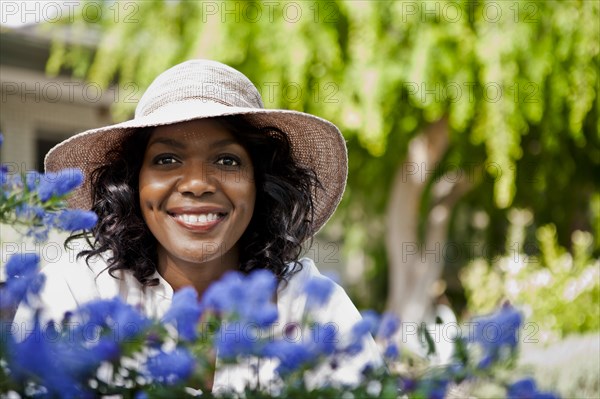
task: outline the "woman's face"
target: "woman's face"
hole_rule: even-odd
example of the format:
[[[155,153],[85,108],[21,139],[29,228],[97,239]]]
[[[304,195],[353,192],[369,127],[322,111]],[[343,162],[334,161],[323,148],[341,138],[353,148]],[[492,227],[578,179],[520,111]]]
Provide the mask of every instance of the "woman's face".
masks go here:
[[[184,122],[155,128],[148,142],[139,176],[140,205],[143,218],[157,241],[159,253],[164,250],[170,258],[193,263],[202,263],[218,259],[236,248],[236,244],[250,223],[254,209],[256,193],[252,161],[248,153],[229,131],[214,120],[207,119]]]

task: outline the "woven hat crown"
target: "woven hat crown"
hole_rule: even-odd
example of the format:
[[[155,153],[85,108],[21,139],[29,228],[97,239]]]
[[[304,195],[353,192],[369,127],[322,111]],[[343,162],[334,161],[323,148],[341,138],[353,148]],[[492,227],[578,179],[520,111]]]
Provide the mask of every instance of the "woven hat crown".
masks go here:
[[[211,60],[191,60],[172,67],[157,77],[148,88],[142,97],[136,108],[135,118],[148,116],[165,106],[180,102],[196,101],[200,100],[205,103],[217,103],[225,106],[251,108],[264,108],[260,94],[257,89],[247,77],[238,71],[226,65]]]

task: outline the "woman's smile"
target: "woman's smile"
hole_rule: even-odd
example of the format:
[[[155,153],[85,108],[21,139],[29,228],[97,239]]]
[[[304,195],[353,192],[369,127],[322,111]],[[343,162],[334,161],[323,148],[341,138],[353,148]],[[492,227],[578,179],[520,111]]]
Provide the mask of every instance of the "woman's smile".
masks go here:
[[[139,185],[140,204],[143,217],[158,244],[159,264],[163,258],[173,262],[198,264],[211,261],[218,262],[237,262],[237,243],[249,224],[253,214],[256,194],[252,161],[247,151],[224,126],[214,120],[204,119],[157,127],[150,137],[140,172]]]
[[[205,232],[209,231],[215,227],[226,218],[227,214],[216,207],[201,207],[197,208],[191,207],[189,208],[182,208],[170,209],[167,213],[178,223],[183,227],[192,231]]]

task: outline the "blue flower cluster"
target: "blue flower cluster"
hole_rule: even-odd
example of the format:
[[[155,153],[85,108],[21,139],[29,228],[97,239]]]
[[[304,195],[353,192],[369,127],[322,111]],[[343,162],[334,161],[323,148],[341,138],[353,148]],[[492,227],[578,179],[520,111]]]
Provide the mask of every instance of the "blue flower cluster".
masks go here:
[[[315,278],[308,281],[304,289],[307,296],[307,302],[306,306],[310,309],[318,308],[324,305],[327,301],[331,295],[334,288],[334,286],[331,280],[327,278],[323,277],[318,277],[320,278]]]
[[[119,298],[89,301],[66,315],[60,324],[50,321],[42,323],[39,312],[33,313],[32,327],[23,334],[19,327],[11,329],[12,322],[2,329],[9,333],[2,336],[0,358],[7,363],[8,375],[12,384],[42,397],[87,398],[96,397],[93,387],[112,382],[100,371],[107,366],[126,371],[124,375],[143,374],[148,383],[176,384],[188,379],[194,369],[196,361],[187,349],[178,345],[172,350],[163,350],[162,345],[166,338],[161,324],[144,316],[139,310],[125,303]],[[10,277],[3,292],[15,296],[16,289],[8,285],[13,284],[13,280],[26,278],[30,281],[41,281],[35,284],[35,290],[30,287],[28,292],[35,296],[43,285],[43,276],[37,270],[37,257],[23,256],[21,262],[12,261],[8,264]],[[184,289],[175,294],[173,304],[167,313],[168,322],[177,321],[177,329],[185,331],[194,329],[198,323],[197,309],[184,303],[189,296],[190,289]],[[128,367],[121,361],[126,358],[140,356],[149,348],[156,347],[150,341],[158,336],[158,348]],[[190,318],[184,314],[189,310],[194,314]]]
[[[10,381],[18,386],[26,387],[37,394],[29,396],[77,398],[95,397],[89,386],[89,381],[98,379],[98,372],[101,366],[117,362],[121,356],[126,354],[125,348],[127,344],[140,338],[152,323],[131,306],[125,304],[119,299],[91,301],[66,316],[62,323],[58,324],[53,321],[42,321],[39,312],[34,313],[31,330],[19,331],[24,326],[18,326],[2,339],[2,358],[7,361]]]
[[[17,227],[22,224],[27,227],[26,234],[33,237],[38,241],[45,241],[50,230],[54,228],[65,231],[74,231],[91,229],[97,222],[97,216],[94,212],[82,210],[60,209],[65,197],[83,183],[83,173],[78,169],[67,169],[54,173],[41,174],[34,171],[26,173],[23,177],[17,174],[9,174],[7,169],[3,165],[0,178],[1,182],[0,203],[0,219],[7,221],[10,211],[14,211],[14,219],[8,220]]]
[[[514,383],[509,386],[507,390],[507,399],[558,399],[558,396],[550,392],[546,392],[538,391],[536,382],[531,378],[525,378]]]
[[[203,312],[219,315],[223,321],[215,336],[214,346],[223,360],[234,362],[245,356],[252,356],[275,359],[278,365],[276,371],[283,379],[326,362],[334,366],[345,356],[351,357],[362,351],[365,337],[378,331],[377,335],[388,344],[387,355],[391,360],[398,356],[398,350],[391,338],[400,326],[398,318],[386,313],[382,319],[374,312],[364,314],[363,319],[352,328],[349,341],[340,339],[336,325],[329,324],[309,323],[307,319],[302,323],[293,323],[285,325],[279,335],[265,334],[265,330],[269,329],[278,318],[277,308],[273,300],[277,283],[276,278],[267,270],[259,270],[247,275],[231,271],[207,290],[202,301]],[[326,304],[335,290],[335,284],[329,279],[320,277],[309,280],[305,286],[307,317],[314,310]]]
[[[192,374],[196,365],[196,361],[190,352],[183,348],[179,347],[169,352],[161,351],[157,354],[149,358],[146,364],[147,374],[145,375],[152,380],[164,384],[173,385],[187,380]]]
[[[234,361],[240,356],[254,355],[259,356],[265,353],[266,344],[261,337],[261,330],[271,326],[278,318],[277,308],[273,300],[277,284],[277,280],[272,273],[266,270],[258,270],[247,275],[237,272],[229,272],[219,281],[211,285],[204,295],[202,301],[203,310],[208,313],[218,315],[222,321],[220,328],[215,336],[215,346],[220,356],[227,361]]]
[[[197,325],[200,319],[202,312],[202,308],[198,301],[198,295],[194,288],[190,287],[185,287],[174,294],[172,303],[170,308],[163,317],[163,322],[174,325],[176,327],[179,337],[184,340],[191,341],[195,340],[198,336]]]
[[[30,298],[38,294],[42,288],[45,280],[44,276],[38,273],[40,259],[38,255],[33,253],[18,253],[12,255],[8,260],[6,264],[6,280],[5,285],[0,291],[0,309],[8,310],[14,308],[22,301],[26,304],[29,304]]]
[[[342,345],[334,325],[313,325],[310,334],[303,334],[297,341],[262,334],[277,320],[277,310],[273,302],[277,279],[268,271],[257,271],[247,275],[233,272],[211,286],[201,301],[191,287],[182,289],[175,293],[171,305],[160,322],[146,318],[140,311],[124,303],[118,298],[88,302],[66,316],[62,323],[42,325],[38,313],[34,316],[33,327],[25,339],[10,335],[1,344],[3,351],[0,356],[7,363],[8,375],[14,386],[25,387],[39,396],[92,397],[97,393],[93,387],[108,383],[100,377],[101,368],[111,364],[114,369],[126,371],[118,377],[141,376],[126,383],[135,386],[135,397],[141,397],[159,386],[167,387],[174,393],[203,370],[194,345],[208,337],[198,334],[200,319],[209,316],[219,316],[220,330],[210,337],[209,347],[215,348],[224,361],[235,361],[246,356],[276,359],[278,365],[275,371],[287,382],[327,360],[332,367],[344,356],[352,356],[362,349],[362,340],[369,334],[373,334],[386,346],[385,357],[394,361],[399,355],[393,339],[400,326],[400,320],[391,313],[379,315],[371,311],[363,313],[363,319],[351,328],[350,342]],[[487,356],[505,346],[512,348],[516,345],[515,335],[522,318],[514,308],[505,306],[495,314],[479,319],[472,341],[485,346]],[[420,397],[444,398],[452,381],[474,378],[475,374],[465,371],[466,365],[459,362],[416,378],[402,377],[396,381],[399,392]],[[13,298],[37,295],[43,283],[37,271],[38,257],[29,255],[14,258],[7,264],[8,282]],[[507,396],[511,399],[523,398],[554,399],[554,395],[538,391],[534,381],[526,378],[507,387]],[[325,284],[306,287],[305,293],[318,296],[320,303],[326,303],[334,288]],[[492,346],[486,331],[493,323],[500,331]],[[136,364],[127,366],[121,361],[127,358],[138,358]],[[306,325],[287,325],[288,329],[303,329]],[[292,331],[284,331],[290,336],[300,336]]]
[[[475,325],[473,333],[469,337],[469,341],[477,344],[481,347],[483,354],[478,366],[482,369],[488,368],[495,362],[512,354],[516,348],[518,343],[518,333],[523,321],[523,317],[521,313],[509,304],[505,304],[497,312],[485,317],[476,318],[472,321]]]
[[[94,360],[100,362],[104,351],[97,351],[92,348],[86,351],[70,342],[63,340],[60,332],[51,325],[42,326],[38,317],[35,317],[33,328],[24,340],[19,342],[12,336],[5,337],[6,354],[9,370],[9,377],[16,386],[28,386],[31,397],[60,397],[69,398],[92,397],[91,393],[86,392],[83,384],[90,375],[87,371],[94,368]],[[76,354],[85,354],[85,358],[75,358]],[[94,359],[95,354],[99,357]]]
[[[272,273],[266,270],[258,270],[248,275],[237,272],[229,272],[219,281],[211,285],[203,296],[202,306],[206,309],[219,315],[233,317],[243,323],[255,323],[260,327],[267,327],[276,321],[278,316],[277,308],[273,300],[277,283],[276,279]]]
[[[212,365],[209,353],[216,349],[221,360],[233,362],[249,356],[272,359],[278,364],[276,371],[291,391],[290,397],[311,395],[304,386],[303,373],[327,362],[334,370],[340,362],[361,352],[366,338],[372,334],[383,344],[385,360],[395,362],[400,354],[395,337],[401,321],[392,313],[364,312],[362,319],[352,327],[348,337],[339,337],[336,325],[314,323],[309,326],[310,315],[299,323],[289,324],[273,335],[278,313],[275,301],[277,279],[269,271],[260,270],[247,274],[231,272],[209,287],[200,300],[192,286],[181,289],[174,294],[171,305],[160,321],[148,318],[141,311],[116,298],[91,301],[64,315],[63,320],[45,321],[38,297],[46,281],[39,271],[40,256],[26,253],[13,255],[6,263],[6,282],[0,289],[0,395],[30,397],[92,398],[109,395],[138,398],[159,397],[178,397],[186,394],[186,384],[198,385]],[[0,221],[11,220],[29,227],[27,233],[43,241],[51,228],[72,231],[92,229],[98,218],[93,212],[63,209],[65,196],[83,183],[82,171],[71,169],[43,175],[33,171],[22,176],[11,174],[3,165],[0,171]],[[477,373],[488,373],[492,365],[514,354],[523,315],[507,304],[491,316],[475,319],[475,329],[468,341],[481,348],[482,357],[474,367],[460,340],[454,363],[416,377],[397,376],[366,368],[363,373],[368,383],[383,381],[391,390],[387,396],[394,397],[398,395],[444,399],[451,383],[477,377]],[[337,286],[327,278],[310,279],[304,288],[308,313],[328,303]],[[507,398],[556,399],[554,394],[539,391],[534,380],[527,378],[508,385]],[[31,324],[25,332],[5,318],[19,303],[32,309]],[[215,334],[200,334],[201,320],[214,322]],[[269,397],[261,392],[257,397]]]
[[[37,193],[41,202],[46,202],[53,197],[61,197],[69,193],[82,184],[84,178],[81,170],[74,168],[67,168],[55,173],[56,172],[50,172],[40,176],[39,183],[37,187]]]

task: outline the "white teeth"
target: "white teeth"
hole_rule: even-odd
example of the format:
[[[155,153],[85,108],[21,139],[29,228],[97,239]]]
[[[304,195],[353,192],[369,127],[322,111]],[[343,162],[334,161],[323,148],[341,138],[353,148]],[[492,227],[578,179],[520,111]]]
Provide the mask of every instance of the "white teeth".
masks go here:
[[[217,220],[219,216],[215,213],[210,213],[206,214],[199,214],[201,215],[193,214],[180,214],[176,215],[176,218],[181,220],[187,223],[194,223],[205,224]]]

